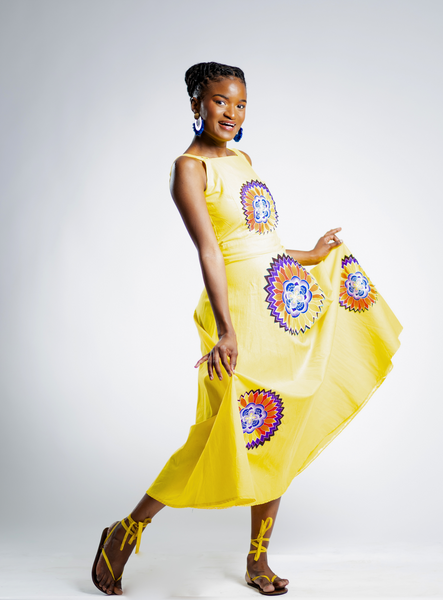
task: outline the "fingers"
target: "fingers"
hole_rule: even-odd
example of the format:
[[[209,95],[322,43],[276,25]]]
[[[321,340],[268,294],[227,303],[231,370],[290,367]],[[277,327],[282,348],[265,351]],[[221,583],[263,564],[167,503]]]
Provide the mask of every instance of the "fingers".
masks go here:
[[[216,346],[209,352],[208,365],[208,371],[209,379],[213,381],[214,375],[214,369],[220,380],[222,379],[222,374],[220,366],[219,356],[219,352]]]
[[[237,362],[238,352],[232,352],[230,358],[230,364],[232,373],[235,373],[235,370]]]
[[[214,375],[214,370],[220,381],[223,379],[222,365],[230,377],[231,377],[235,370],[237,362],[238,352],[236,343],[227,343],[226,345],[222,339],[212,349],[210,352],[200,358],[195,365],[195,368],[200,367],[203,363],[207,361],[207,367],[209,379],[213,381]]]
[[[206,354],[197,361],[194,368],[198,367],[207,361],[208,363],[207,367],[208,369],[208,373],[210,380],[213,380],[213,371],[215,367],[216,372],[219,376],[219,379],[222,379],[221,371],[218,359],[216,361],[214,356],[214,352],[217,348],[213,348],[210,353]]]
[[[328,231],[327,231],[323,237],[334,234],[340,231],[341,231],[342,228],[340,227],[332,229]]]
[[[209,355],[208,364],[208,371],[209,379],[212,380],[213,380],[213,350],[212,350]]]
[[[215,370],[219,380],[222,380],[223,378],[220,362],[220,352],[217,346],[215,346],[211,352],[212,362],[212,366]],[[210,378],[212,381],[213,377],[213,373],[214,372],[210,373]],[[210,360],[211,362],[211,357]]]
[[[209,353],[199,359],[197,363],[195,364],[194,368],[196,368],[198,367],[209,359]]]
[[[214,374],[214,370],[221,381],[223,377],[220,361],[223,366],[230,377],[234,373],[237,362],[238,352],[233,352],[229,353],[227,349],[223,347],[219,348],[215,347],[210,352],[199,359],[195,366],[195,369],[205,362],[208,361],[208,373],[210,380],[213,380]]]
[[[215,369],[217,374],[219,378],[219,380],[222,380],[223,379],[223,375],[221,367],[221,357],[220,353],[216,348],[216,352],[214,352],[214,358],[218,358],[217,359],[215,363]]]
[[[338,245],[342,243],[342,239],[341,241],[335,234],[328,235],[326,234],[323,238],[325,242],[329,244],[332,240],[334,243],[329,245],[332,245],[330,246],[337,245]]]
[[[232,362],[232,357],[226,348],[222,347],[220,349],[220,356],[222,364],[224,367],[229,376],[231,377],[234,371],[233,365]]]

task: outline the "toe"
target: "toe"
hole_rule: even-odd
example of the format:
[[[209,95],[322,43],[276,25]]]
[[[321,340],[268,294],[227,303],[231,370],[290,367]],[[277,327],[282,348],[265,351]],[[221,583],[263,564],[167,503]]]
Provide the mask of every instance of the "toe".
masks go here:
[[[105,577],[100,584],[103,590],[108,594],[112,594],[114,581],[113,580],[113,579],[109,577]]]
[[[260,585],[263,591],[267,593],[272,592],[275,590],[274,584],[269,582],[268,580],[263,578],[260,582]]]
[[[254,582],[258,584],[263,592],[270,593],[268,592],[273,592],[275,589],[274,584],[270,582],[268,578],[264,577],[261,577],[254,580]]]
[[[121,585],[121,580],[120,580],[116,582],[115,581],[114,588],[114,593],[117,595],[122,595],[123,593]]]
[[[280,588],[286,587],[289,583],[289,580],[287,579],[282,579],[277,577],[274,581],[275,587]]]

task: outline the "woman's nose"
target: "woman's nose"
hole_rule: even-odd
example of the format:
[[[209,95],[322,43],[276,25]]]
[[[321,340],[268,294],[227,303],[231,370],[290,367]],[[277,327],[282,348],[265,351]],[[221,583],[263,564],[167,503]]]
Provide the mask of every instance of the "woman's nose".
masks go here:
[[[226,107],[224,115],[228,118],[233,119],[234,119],[235,115],[235,112],[233,107]]]

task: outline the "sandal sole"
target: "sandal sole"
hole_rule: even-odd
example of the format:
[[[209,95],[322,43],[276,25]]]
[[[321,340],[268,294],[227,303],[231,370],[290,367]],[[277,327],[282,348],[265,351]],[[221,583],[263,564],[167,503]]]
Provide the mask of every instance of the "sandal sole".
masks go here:
[[[261,587],[257,584],[253,582],[246,582],[248,586],[252,587],[258,590],[260,594],[268,596],[285,595],[288,591],[287,587],[280,590],[277,589],[272,592],[264,592]]]
[[[118,595],[113,592],[111,594],[107,594],[99,585],[97,578],[96,572],[96,568],[98,563],[105,540],[108,534],[109,528],[105,528],[102,533],[98,549],[95,558],[93,565],[91,574],[93,583],[98,590],[107,595]]]

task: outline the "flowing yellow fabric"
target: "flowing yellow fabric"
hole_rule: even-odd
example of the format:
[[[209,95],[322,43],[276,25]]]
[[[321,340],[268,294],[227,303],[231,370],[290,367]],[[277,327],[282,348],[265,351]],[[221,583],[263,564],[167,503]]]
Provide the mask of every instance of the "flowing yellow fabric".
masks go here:
[[[237,335],[239,354],[235,376],[209,381],[206,364],[200,367],[196,423],[191,427],[188,440],[169,460],[147,493],[164,504],[174,507],[223,508],[236,505],[256,505],[278,498],[285,492],[294,477],[307,467],[358,413],[392,368],[391,359],[399,346],[398,337],[402,327],[357,259],[344,244],[332,250],[324,261],[308,271],[287,255],[277,234],[278,215],[273,196],[240,152],[220,158],[193,157],[205,164],[207,176],[206,201],[213,227],[225,261],[231,318]],[[208,353],[218,340],[214,317],[207,294],[204,289],[194,315],[203,354]]]

